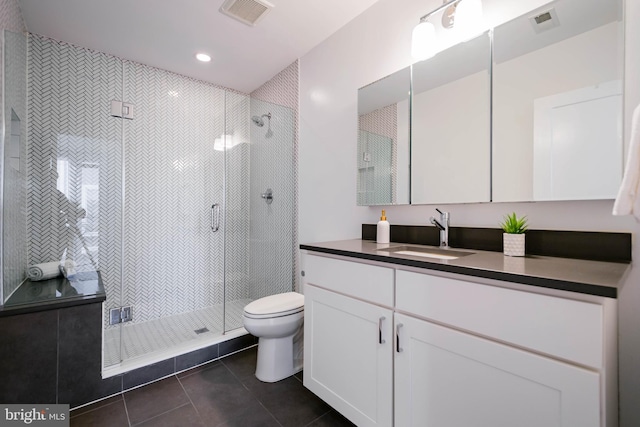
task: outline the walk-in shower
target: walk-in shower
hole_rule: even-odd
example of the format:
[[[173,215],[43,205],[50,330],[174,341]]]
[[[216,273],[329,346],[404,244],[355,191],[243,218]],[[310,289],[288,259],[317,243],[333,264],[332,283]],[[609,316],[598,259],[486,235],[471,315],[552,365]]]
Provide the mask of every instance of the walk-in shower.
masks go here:
[[[256,298],[293,290],[293,260],[295,187],[294,182],[294,115],[292,109],[253,99],[249,96],[155,68],[29,34],[24,95],[29,107],[16,112],[24,128],[21,174],[16,194],[5,190],[3,198],[24,195],[24,201],[5,223],[3,246],[20,244],[20,258],[4,256],[3,304],[13,291],[16,271],[23,276],[26,265],[58,261],[65,255],[80,273],[99,270],[108,297],[104,305],[104,372],[107,376],[244,334],[242,308]],[[110,107],[115,100],[134,105],[133,118],[112,117]],[[265,204],[261,196],[267,186],[274,192],[273,204]],[[63,198],[72,207],[61,220],[59,203]],[[250,123],[263,124],[269,121],[270,138]],[[21,239],[11,237],[20,230]],[[271,112],[279,118],[271,122]]]

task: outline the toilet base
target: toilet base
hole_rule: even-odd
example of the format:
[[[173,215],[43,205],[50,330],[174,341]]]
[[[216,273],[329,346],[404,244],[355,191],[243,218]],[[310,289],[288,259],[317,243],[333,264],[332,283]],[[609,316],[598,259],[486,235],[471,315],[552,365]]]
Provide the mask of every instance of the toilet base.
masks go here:
[[[270,383],[279,381],[293,375],[301,370],[303,366],[294,366],[296,360],[293,356],[294,353],[293,336],[279,338],[267,338],[259,337],[257,362],[255,376],[261,381]]]

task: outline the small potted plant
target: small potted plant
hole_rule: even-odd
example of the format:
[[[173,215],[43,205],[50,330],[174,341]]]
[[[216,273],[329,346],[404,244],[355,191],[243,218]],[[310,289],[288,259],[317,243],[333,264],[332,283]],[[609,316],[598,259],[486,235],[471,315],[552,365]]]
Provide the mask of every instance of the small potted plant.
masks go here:
[[[515,212],[510,215],[506,215],[503,222],[500,225],[504,232],[503,235],[503,249],[504,255],[511,256],[525,256],[525,234],[524,234],[528,227],[526,217],[522,217],[518,218]]]

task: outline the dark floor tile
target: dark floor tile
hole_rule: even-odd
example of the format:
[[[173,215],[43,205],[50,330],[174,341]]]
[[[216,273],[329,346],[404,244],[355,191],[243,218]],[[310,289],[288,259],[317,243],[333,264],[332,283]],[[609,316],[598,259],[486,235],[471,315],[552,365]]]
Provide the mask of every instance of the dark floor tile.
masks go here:
[[[258,343],[258,338],[250,334],[248,334],[220,343],[219,346],[219,352],[220,358],[231,353],[242,350],[255,345]]]
[[[303,372],[305,371],[300,371],[293,375],[301,382],[303,382]]]
[[[181,385],[175,376],[173,376],[165,379],[125,393],[124,398],[131,423],[136,424],[147,420],[162,413],[166,412],[179,407],[190,402]]]
[[[305,427],[355,427],[355,424],[354,424],[343,416],[334,410],[331,411],[317,419]]]
[[[253,347],[246,350],[242,351],[221,359],[221,362],[238,378],[242,378],[255,375],[257,359],[257,347]]]
[[[247,408],[243,414],[237,417],[217,426],[218,427],[282,427],[269,412],[259,403],[255,403],[254,406]]]
[[[172,374],[175,373],[175,359],[171,358],[166,360],[131,371],[124,374],[123,379],[123,390],[127,390],[143,384],[149,383]]]
[[[215,426],[233,420],[249,410],[248,409],[258,404],[257,400],[223,364],[215,364],[211,368],[200,370],[193,374],[179,379],[201,417],[207,425]]]
[[[84,413],[92,411],[100,408],[123,400],[122,394],[117,394],[117,395],[98,401],[94,403],[77,409],[73,409],[70,413],[70,416],[73,417],[78,416]]]
[[[279,423],[285,427],[296,427],[305,426],[331,410],[328,405],[303,386],[299,380],[293,377],[290,377],[278,382],[272,383],[265,383],[260,381],[254,377],[246,377],[242,379],[243,384],[255,395],[270,413],[272,413]]]
[[[201,349],[182,355],[176,357],[176,371],[182,371],[204,363],[213,360],[218,359],[219,355],[218,350],[219,344],[214,344],[214,345]]]
[[[175,375],[180,379],[181,379],[190,375],[201,372],[201,371],[209,369],[217,365],[223,364],[219,361],[214,361],[209,363],[208,363],[188,370],[177,374]]]
[[[119,400],[108,405],[102,406],[98,408],[70,418],[70,427],[124,427],[129,425],[127,414],[123,400]]]
[[[137,427],[204,427],[205,425],[199,416],[197,412],[191,403],[190,403],[161,414],[142,423],[135,426]]]

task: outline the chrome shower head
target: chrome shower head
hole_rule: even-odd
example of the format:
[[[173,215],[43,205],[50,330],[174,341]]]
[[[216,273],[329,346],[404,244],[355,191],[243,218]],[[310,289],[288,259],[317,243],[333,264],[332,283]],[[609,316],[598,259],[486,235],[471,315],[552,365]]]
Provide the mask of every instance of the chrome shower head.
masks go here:
[[[266,117],[269,121],[271,118],[271,114],[269,111],[269,113],[261,115],[262,116],[253,116],[252,119],[253,123],[255,123],[258,127],[262,127],[264,126],[264,122],[263,117]]]

